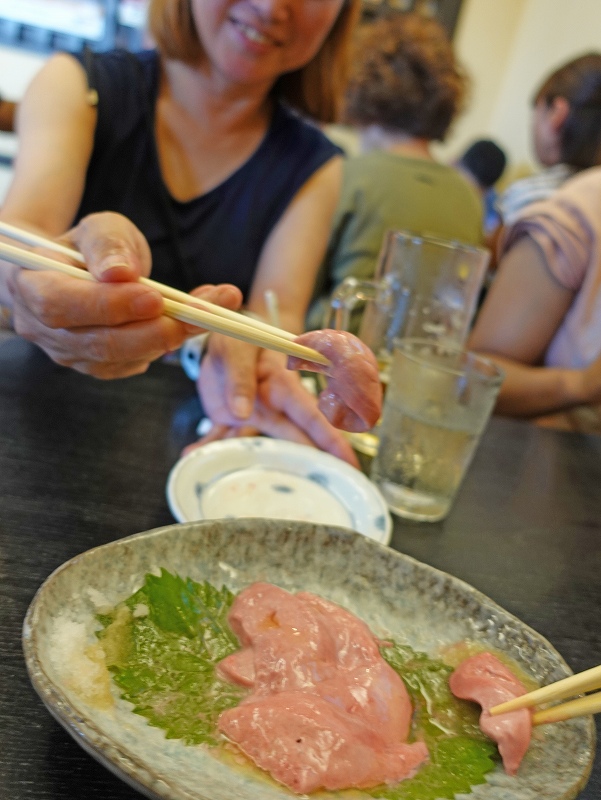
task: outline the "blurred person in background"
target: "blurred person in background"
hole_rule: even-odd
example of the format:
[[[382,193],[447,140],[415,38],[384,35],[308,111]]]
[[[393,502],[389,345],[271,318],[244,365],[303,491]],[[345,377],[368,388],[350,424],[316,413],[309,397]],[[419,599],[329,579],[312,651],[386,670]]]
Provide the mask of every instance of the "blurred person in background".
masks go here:
[[[538,173],[515,181],[500,196],[497,205],[503,224],[512,225],[520,211],[529,204],[546,198],[576,172],[601,164],[601,53],[591,52],[571,60],[552,72],[536,91],[533,102],[532,139],[535,156],[544,169]]]
[[[500,216],[495,204],[498,196],[495,186],[505,171],[507,160],[504,150],[495,142],[489,139],[480,139],[473,142],[463,153],[454,164],[475,186],[481,197],[484,209],[483,227],[485,236],[495,229],[500,223]]]
[[[503,229],[498,271],[477,318],[468,345],[472,349],[488,355],[506,372],[495,409],[498,414],[529,419],[541,425],[601,434],[601,166],[581,171],[569,179],[547,199],[526,206],[511,226]]]
[[[431,151],[431,143],[443,140],[464,103],[468,80],[457,61],[446,31],[437,21],[420,13],[386,13],[360,26],[355,43],[352,72],[343,115],[344,121],[359,128],[361,153],[345,160],[341,197],[336,210],[326,254],[319,273],[313,302],[306,323],[308,328],[321,328],[332,291],[348,276],[366,279],[373,277],[384,235],[388,229],[401,229],[479,245],[482,239],[482,203],[472,184],[455,169],[436,160]]]

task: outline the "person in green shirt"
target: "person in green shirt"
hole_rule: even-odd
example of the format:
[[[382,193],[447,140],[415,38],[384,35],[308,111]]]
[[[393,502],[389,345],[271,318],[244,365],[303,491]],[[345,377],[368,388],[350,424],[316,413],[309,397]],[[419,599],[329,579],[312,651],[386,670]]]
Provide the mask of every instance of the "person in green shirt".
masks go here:
[[[387,229],[406,230],[419,235],[431,235],[475,245],[481,244],[483,233],[483,207],[477,191],[456,168],[436,161],[431,151],[432,143],[444,139],[455,117],[462,108],[467,86],[467,78],[458,64],[445,29],[435,20],[416,13],[396,13],[362,24],[357,38],[353,72],[346,98],[345,121],[359,127],[361,153],[345,160],[342,189],[334,219],[328,246],[319,274],[306,325],[310,329],[323,327],[331,293],[348,276],[366,279],[373,277],[383,239]]]

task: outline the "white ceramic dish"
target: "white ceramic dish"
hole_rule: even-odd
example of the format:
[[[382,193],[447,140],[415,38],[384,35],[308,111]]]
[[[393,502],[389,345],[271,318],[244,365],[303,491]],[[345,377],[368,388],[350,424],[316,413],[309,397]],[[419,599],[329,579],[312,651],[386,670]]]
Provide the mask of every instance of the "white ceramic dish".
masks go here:
[[[115,605],[132,594],[143,583],[145,574],[164,568],[183,577],[202,580],[237,591],[256,580],[269,580],[291,591],[310,590],[345,606],[365,620],[377,635],[388,636],[435,655],[439,647],[468,639],[507,653],[539,684],[546,684],[570,674],[569,668],[548,641],[470,586],[442,572],[343,528],[270,520],[223,520],[174,525],[129,537],[89,551],[64,564],[47,579],[32,602],[24,622],[23,647],[31,681],[49,710],[83,748],[123,779],[154,800],[291,800],[292,792],[264,781],[258,773],[233,768],[214,757],[208,749],[166,739],[162,731],[151,727],[121,699],[108,712],[93,707],[72,689],[73,663],[65,649],[65,625],[70,631],[69,641],[82,651],[93,642],[98,606]],[[595,745],[594,722],[590,716],[539,728],[516,777],[508,777],[499,766],[487,776],[487,783],[474,787],[470,800],[572,800],[584,786],[591,770]],[[322,800],[350,795],[323,792],[316,796]],[[362,792],[352,792],[353,800],[367,797]]]
[[[348,527],[382,544],[388,544],[392,531],[392,521],[385,501],[379,491],[364,474],[337,458],[311,447],[290,442],[262,437],[251,437],[215,442],[193,451],[176,463],[169,475],[167,485],[167,499],[174,517],[180,522],[225,518],[264,518],[294,520]]]

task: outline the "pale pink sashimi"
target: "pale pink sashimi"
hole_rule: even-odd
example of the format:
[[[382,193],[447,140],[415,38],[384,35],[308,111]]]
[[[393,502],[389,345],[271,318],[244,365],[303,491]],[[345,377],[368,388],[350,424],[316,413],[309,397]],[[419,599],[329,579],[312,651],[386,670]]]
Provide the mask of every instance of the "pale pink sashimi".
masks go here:
[[[315,631],[283,627],[276,630],[272,630],[256,638],[253,646],[255,675],[254,690],[255,695],[294,690],[310,690],[318,683],[333,676],[336,671],[335,649],[333,643],[325,630]]]
[[[360,432],[370,430],[380,418],[383,395],[376,358],[371,350],[357,337],[345,331],[327,330],[305,332],[294,341],[298,343],[315,349],[330,360],[332,366],[326,367],[309,362],[297,357],[288,357],[288,369],[308,369],[321,372],[327,376],[327,388],[319,394],[319,408],[333,426],[347,431]]]
[[[383,783],[394,783],[411,776],[428,756],[427,749],[423,743],[408,744],[398,741],[391,744],[376,730],[320,697],[301,692],[284,693],[258,698],[222,713],[219,719],[219,729],[260,767],[270,773],[277,781],[300,793],[308,793],[321,788],[336,790],[350,787],[365,788]]]
[[[491,707],[526,693],[527,689],[500,660],[490,653],[484,652],[465,659],[454,671],[449,680],[450,689],[456,697],[479,703],[483,709],[480,718],[480,727],[484,733],[497,743],[505,770],[510,775],[515,775],[530,743],[532,727],[532,718],[530,710],[524,709],[493,716],[487,712]]]
[[[379,643],[366,624],[356,616],[340,606],[316,595],[308,592],[299,592],[296,597],[304,602],[318,613],[319,618],[332,638],[335,646],[337,662],[346,669],[353,669],[358,666],[380,659]]]
[[[275,613],[282,603],[286,603],[292,595],[284,590],[272,584],[261,582],[257,582],[243,590],[236,597],[228,615],[228,621],[233,631],[243,645],[249,645],[257,635],[276,625],[274,621]]]
[[[381,658],[377,640],[364,622],[339,606],[310,593],[291,594],[269,584],[256,583],[237,595],[228,618],[245,647],[220,663],[220,672],[235,682],[252,686],[252,693],[236,707],[222,713],[217,724],[222,733],[238,745],[256,764],[270,773],[277,780],[298,792],[308,792],[321,787],[331,789],[371,787],[384,782],[397,782],[410,776],[429,755],[424,743],[406,744],[413,710],[402,678]]]
[[[255,681],[254,652],[251,646],[235,652],[221,660],[218,665],[218,671],[223,678],[239,685],[248,687],[252,687]]]
[[[377,730],[388,741],[405,741],[409,733],[413,710],[407,690],[401,678],[382,658],[370,664],[357,667],[347,672],[339,673],[333,678],[323,681],[316,685],[315,690],[321,697]]]
[[[308,604],[300,601],[293,595],[269,584],[257,583],[242,591],[233,604],[227,619],[242,642],[252,646],[253,674],[253,685],[255,692],[262,694],[311,687],[318,681],[331,677],[335,673],[336,657],[335,644],[319,613]],[[244,672],[231,679],[243,684],[244,677],[251,674],[248,665],[249,656],[245,654],[242,666]],[[239,666],[233,656],[231,663],[227,659],[219,666],[223,675]]]

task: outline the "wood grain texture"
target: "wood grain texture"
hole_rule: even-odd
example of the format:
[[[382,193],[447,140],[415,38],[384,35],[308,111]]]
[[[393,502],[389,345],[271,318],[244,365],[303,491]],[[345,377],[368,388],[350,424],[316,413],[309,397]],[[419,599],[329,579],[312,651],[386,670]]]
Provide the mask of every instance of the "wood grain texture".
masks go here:
[[[102,382],[54,365],[35,347],[15,337],[0,344],[0,798],[14,800],[130,800],[141,796],[89,757],[51,717],[29,684],[20,644],[21,624],[34,593],[52,570],[78,553],[111,540],[173,522],[165,500],[166,478],[183,447],[194,440],[200,410],[193,385],[176,366],[155,363],[146,375],[119,381]],[[601,663],[601,581],[601,438],[541,430],[526,423],[496,419],[489,426],[451,514],[444,522],[419,524],[396,519],[391,546],[469,582],[548,638],[576,672]],[[599,757],[581,800],[601,798],[601,765]]]

